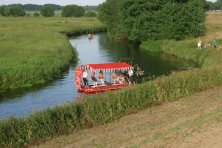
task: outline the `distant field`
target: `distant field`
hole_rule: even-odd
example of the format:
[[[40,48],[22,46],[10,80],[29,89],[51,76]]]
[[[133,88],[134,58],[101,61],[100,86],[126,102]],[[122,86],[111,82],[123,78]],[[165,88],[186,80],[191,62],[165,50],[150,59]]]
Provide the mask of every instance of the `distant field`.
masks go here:
[[[34,11],[26,11],[26,15],[29,14],[30,16],[34,16],[32,15],[36,12],[40,14],[40,11],[38,10]],[[59,10],[55,11],[55,16],[53,17],[61,17],[62,10]],[[38,17],[43,17],[41,15]]]
[[[27,87],[37,84],[41,84],[60,76],[62,71],[65,66],[67,66],[72,59],[76,60],[77,56],[70,44],[67,37],[60,32],[72,31],[85,32],[90,31],[94,31],[98,29],[104,28],[104,25],[99,22],[96,18],[63,18],[58,16],[56,17],[45,18],[43,17],[31,17],[0,17],[0,91],[8,89],[12,89],[16,88]]]

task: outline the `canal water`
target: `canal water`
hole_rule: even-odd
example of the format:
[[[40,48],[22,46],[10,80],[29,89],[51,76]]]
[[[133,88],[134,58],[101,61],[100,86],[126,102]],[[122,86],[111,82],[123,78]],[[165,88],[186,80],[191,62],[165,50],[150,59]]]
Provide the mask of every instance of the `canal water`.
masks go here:
[[[131,58],[134,65],[137,64],[145,71],[145,77],[151,76],[155,76],[166,75],[173,71],[184,70],[190,68],[194,66],[191,62],[181,59],[176,58],[165,54],[149,52],[141,51],[140,52],[139,48],[129,44],[118,43],[114,42],[108,40],[108,39],[105,33],[94,35],[93,39],[89,41],[86,35],[84,35],[71,39],[70,40],[70,44],[77,49],[79,56],[79,61],[77,66],[83,65],[89,63],[95,63],[116,62],[123,58]],[[70,101],[74,101],[77,96],[79,96],[74,85],[74,70],[75,66],[70,66],[69,70],[63,74],[62,78],[49,83],[46,86],[36,87],[29,90],[19,90],[5,93],[0,95],[0,119],[12,116],[19,117],[27,116],[33,112],[49,107],[52,107]]]

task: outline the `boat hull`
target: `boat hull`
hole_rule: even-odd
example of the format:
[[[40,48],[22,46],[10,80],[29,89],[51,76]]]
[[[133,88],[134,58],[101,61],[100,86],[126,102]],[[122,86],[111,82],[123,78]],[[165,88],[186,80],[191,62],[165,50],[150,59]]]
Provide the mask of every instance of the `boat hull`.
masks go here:
[[[83,86],[77,89],[77,92],[82,93],[89,94],[93,93],[97,93],[109,91],[116,90],[129,86],[129,84],[114,84],[110,85],[98,85],[97,87],[89,86],[90,87]]]

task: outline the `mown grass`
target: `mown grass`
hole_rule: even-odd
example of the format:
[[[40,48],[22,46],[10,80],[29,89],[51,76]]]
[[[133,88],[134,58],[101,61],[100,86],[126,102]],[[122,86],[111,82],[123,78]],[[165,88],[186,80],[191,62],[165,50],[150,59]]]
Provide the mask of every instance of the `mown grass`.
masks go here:
[[[162,41],[166,43],[161,45],[161,49],[165,52],[196,61],[200,66],[200,68],[181,72],[174,72],[168,76],[159,77],[152,81],[146,82],[127,89],[123,89],[119,91],[93,96],[82,98],[82,100],[77,102],[72,102],[50,109],[46,109],[43,111],[35,113],[28,117],[19,119],[11,118],[0,121],[0,147],[15,147],[24,146],[46,140],[56,135],[69,133],[80,129],[90,127],[101,124],[111,122],[127,114],[147,108],[153,105],[160,104],[164,102],[176,100],[184,96],[190,95],[196,92],[208,89],[214,86],[222,84],[222,65],[220,64],[220,59],[214,58],[222,54],[220,50],[207,49],[198,51],[193,44],[194,40],[188,40],[180,42],[170,41]],[[161,135],[157,135],[158,139]]]
[[[55,78],[60,77],[62,71],[69,65],[71,60],[74,64],[77,60],[77,54],[70,44],[67,36],[63,33],[69,33],[69,35],[75,35],[75,33],[83,33],[100,31],[105,29],[105,26],[99,22],[96,18],[70,18],[54,17],[50,18],[38,17],[21,17],[17,18],[13,17],[0,17],[0,77],[0,91],[17,88],[28,87],[38,84],[42,84]],[[70,34],[69,31],[73,31]]]

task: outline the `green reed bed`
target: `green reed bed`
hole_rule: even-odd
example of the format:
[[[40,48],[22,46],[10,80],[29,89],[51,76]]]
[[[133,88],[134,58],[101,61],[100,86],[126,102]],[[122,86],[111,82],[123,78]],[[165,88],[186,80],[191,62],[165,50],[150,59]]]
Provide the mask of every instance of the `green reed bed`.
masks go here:
[[[77,61],[77,54],[70,44],[67,37],[64,33],[68,34],[68,30],[73,32],[69,36],[78,34],[81,29],[81,34],[89,32],[99,32],[104,30],[105,26],[99,22],[96,18],[69,18],[55,17],[49,18],[37,17],[39,18],[31,17],[23,17],[19,18],[9,17],[0,17],[0,77],[0,91],[24,87],[29,87],[37,84],[41,84],[54,79],[60,77],[62,72],[65,70],[71,61],[74,63]]]
[[[155,80],[126,89],[120,90],[120,91],[103,94],[87,98],[83,98],[81,101],[69,103],[50,109],[46,109],[40,112],[34,113],[30,117],[15,119],[17,118],[10,118],[0,121],[0,147],[15,147],[26,146],[30,144],[37,144],[37,143],[51,138],[54,136],[61,134],[65,134],[84,128],[93,127],[91,126],[107,123],[113,121],[129,113],[135,112],[156,104],[160,104],[163,102],[176,100],[180,98],[211,87],[218,85],[222,83],[222,72],[221,67],[209,68],[197,69],[189,71],[179,72],[181,73],[173,72],[169,77],[164,76],[160,77]]]

